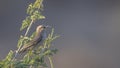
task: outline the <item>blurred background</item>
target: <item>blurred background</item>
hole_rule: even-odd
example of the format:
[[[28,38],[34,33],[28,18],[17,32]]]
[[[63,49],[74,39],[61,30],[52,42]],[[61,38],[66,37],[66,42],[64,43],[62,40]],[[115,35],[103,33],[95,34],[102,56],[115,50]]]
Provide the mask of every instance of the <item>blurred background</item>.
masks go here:
[[[55,47],[59,49],[59,51],[54,57],[54,62],[55,68],[120,68],[120,1],[118,0],[44,0],[44,10],[43,14],[47,17],[44,21],[39,21],[38,24],[44,24],[52,26],[55,28],[55,33],[61,36],[60,38],[55,41],[53,43]],[[9,51],[10,50],[14,50],[16,49],[17,41],[21,33],[19,30],[22,20],[25,18],[26,14],[26,9],[29,3],[36,1],[34,0],[0,0],[0,59],[2,59],[6,56]]]

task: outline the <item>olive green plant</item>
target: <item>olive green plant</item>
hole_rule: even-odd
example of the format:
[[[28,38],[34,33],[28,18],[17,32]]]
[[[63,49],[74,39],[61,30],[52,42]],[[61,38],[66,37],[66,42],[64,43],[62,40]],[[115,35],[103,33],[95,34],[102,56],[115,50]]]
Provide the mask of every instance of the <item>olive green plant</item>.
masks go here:
[[[45,38],[45,39],[42,44],[43,45],[40,45],[37,49],[33,50],[32,49],[27,51],[24,55],[23,53],[21,57],[18,52],[24,45],[25,44],[29,42],[31,40],[32,40],[35,35],[35,32],[33,32],[29,37],[28,35],[31,28],[36,22],[37,21],[44,19],[45,19],[45,16],[42,15],[43,7],[43,0],[37,0],[33,3],[29,4],[28,8],[27,9],[27,15],[28,15],[23,21],[21,26],[20,31],[26,30],[24,34],[25,35],[21,35],[18,41],[17,48],[17,50],[10,50],[10,51],[6,57],[2,60],[0,60],[0,68],[41,68],[48,67],[50,62],[50,68],[54,68],[53,66],[52,57],[58,50],[52,46],[51,46],[53,41],[60,36],[54,35],[54,30],[55,29],[51,28],[51,32],[49,31],[51,33],[47,34],[47,38]]]

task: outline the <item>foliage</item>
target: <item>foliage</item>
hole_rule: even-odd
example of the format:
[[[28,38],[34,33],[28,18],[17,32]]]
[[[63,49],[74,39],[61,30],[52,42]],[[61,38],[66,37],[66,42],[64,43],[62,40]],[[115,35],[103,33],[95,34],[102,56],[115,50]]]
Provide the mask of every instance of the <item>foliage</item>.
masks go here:
[[[10,50],[10,51],[6,57],[5,59],[1,60],[0,61],[0,68],[34,68],[49,67],[46,65],[48,65],[45,60],[46,59],[48,58],[49,62],[50,62],[51,68],[53,68],[52,57],[58,50],[55,48],[54,48],[51,46],[53,41],[60,36],[54,36],[54,30],[52,27],[52,30],[50,34],[49,33],[47,37],[44,41],[43,44],[38,47],[37,49],[33,50],[30,49],[28,52],[23,55],[21,56],[23,57],[19,56],[18,57],[22,58],[21,59],[17,59],[18,51],[23,47],[23,45],[27,43],[33,39],[35,35],[35,32],[33,32],[31,36],[27,37],[29,36],[27,36],[30,29],[33,24],[34,23],[39,20],[44,19],[45,19],[45,16],[42,15],[43,7],[43,3],[42,5],[43,0],[36,0],[35,2],[30,4],[27,9],[27,12],[28,16],[24,19],[21,26],[20,31],[24,31],[22,30],[26,29],[25,35],[21,35],[18,41],[17,48],[19,48],[15,51]]]

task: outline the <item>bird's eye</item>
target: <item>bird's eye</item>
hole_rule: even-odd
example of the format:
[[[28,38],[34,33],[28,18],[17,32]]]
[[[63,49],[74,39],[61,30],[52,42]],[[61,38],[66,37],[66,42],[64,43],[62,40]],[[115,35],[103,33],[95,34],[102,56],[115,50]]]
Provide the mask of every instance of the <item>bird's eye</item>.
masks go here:
[[[44,25],[43,28],[46,28]]]

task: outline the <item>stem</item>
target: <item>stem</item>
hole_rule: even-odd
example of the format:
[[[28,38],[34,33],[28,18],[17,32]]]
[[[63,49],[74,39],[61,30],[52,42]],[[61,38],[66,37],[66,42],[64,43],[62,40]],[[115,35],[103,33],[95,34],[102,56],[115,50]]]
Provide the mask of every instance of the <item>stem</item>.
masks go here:
[[[24,37],[26,37],[34,21],[33,19],[27,29],[25,34]],[[22,46],[22,44],[21,44],[17,51],[19,51]],[[21,41],[21,43],[22,43],[22,42]]]
[[[52,57],[48,56],[49,61],[51,66],[51,68],[55,68],[53,66]]]
[[[26,37],[34,21],[35,20],[32,20],[26,31],[26,32],[24,36]]]
[[[32,64],[31,66],[28,68],[32,68]]]
[[[24,37],[26,37],[34,21],[33,19],[27,29],[25,34]],[[21,44],[17,51],[19,51],[22,46],[22,44]],[[22,43],[22,42],[21,41],[21,43]]]
[[[34,21],[33,18],[32,20],[25,33],[24,37],[26,37]],[[21,43],[20,47],[16,50],[15,55],[13,59],[13,61],[16,57],[18,53],[22,46],[22,44]],[[20,42],[22,43],[24,41]]]

